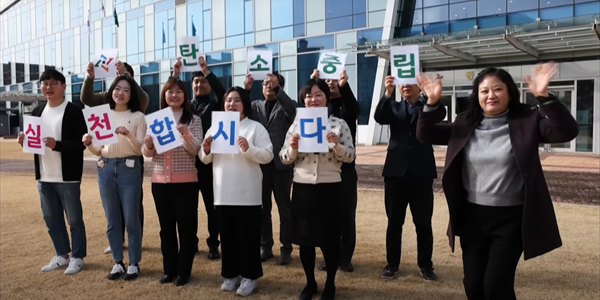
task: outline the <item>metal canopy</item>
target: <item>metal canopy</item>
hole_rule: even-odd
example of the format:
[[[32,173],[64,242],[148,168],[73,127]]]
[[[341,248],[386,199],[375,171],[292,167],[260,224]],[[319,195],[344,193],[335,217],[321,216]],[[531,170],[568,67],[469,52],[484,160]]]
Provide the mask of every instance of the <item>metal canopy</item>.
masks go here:
[[[1,92],[0,95],[0,101],[4,101],[4,102],[8,101],[15,102],[22,102],[26,103],[40,101],[46,101],[45,97],[41,94],[26,93],[11,91],[7,92]]]
[[[519,27],[511,26],[478,30],[476,29],[454,34],[434,35],[422,35],[399,39],[349,44],[353,48],[353,52],[364,53],[389,59],[389,50],[390,46],[411,45],[419,45],[421,63],[426,65],[440,63],[455,62],[471,63],[476,64],[501,59],[509,60],[516,56],[524,56],[538,60],[561,54],[584,51],[592,52],[600,50],[600,16],[596,15],[559,20],[547,21],[538,21]]]

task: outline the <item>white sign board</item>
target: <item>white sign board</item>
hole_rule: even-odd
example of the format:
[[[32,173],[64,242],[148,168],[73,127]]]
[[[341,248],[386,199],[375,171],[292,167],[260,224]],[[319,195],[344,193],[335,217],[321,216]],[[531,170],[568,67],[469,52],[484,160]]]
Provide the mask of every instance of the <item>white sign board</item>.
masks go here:
[[[116,65],[117,59],[118,49],[103,49],[96,51],[96,55],[93,62],[94,66],[94,75],[95,79],[112,78],[116,77]]]
[[[411,45],[407,46],[397,46],[391,47],[390,52],[391,74],[395,78],[394,85],[417,84],[416,76],[418,75],[420,69],[419,58],[419,49],[418,45]]]
[[[173,113],[172,108],[169,106],[146,116],[146,121],[148,125],[148,134],[152,137],[155,149],[158,154],[161,154],[165,152],[176,148],[184,144],[177,128],[179,120],[175,120]]]
[[[42,140],[44,137],[42,134],[42,128],[43,126],[41,118],[29,115],[23,115],[23,124],[25,129],[24,133],[23,148],[23,152],[27,153],[43,155],[45,154],[45,146]]]
[[[98,106],[90,107],[83,110],[84,116],[88,130],[88,134],[92,136],[92,145],[96,147],[116,143],[118,142],[118,138],[115,132],[116,128],[112,125],[111,118],[112,113],[108,104]]]
[[[318,64],[319,78],[322,79],[328,79],[339,80],[341,72],[344,70],[347,54],[345,53],[325,52],[321,53]]]
[[[238,142],[239,132],[239,128],[240,112],[212,112],[212,122],[210,131],[210,135],[212,135],[211,149],[211,153],[218,154],[239,154],[239,148]]]
[[[260,50],[248,49],[247,58],[247,63],[248,73],[252,76],[254,80],[262,80],[266,79],[268,74],[273,72],[272,59],[272,52],[269,50]]]
[[[327,107],[320,107],[316,108],[297,108],[298,133],[300,136],[298,143],[298,151],[301,153],[325,153],[329,152],[329,147],[327,139],[327,133],[329,132],[328,123],[328,111]]]
[[[176,56],[181,58],[182,65],[181,66],[181,72],[189,72],[198,71],[201,69],[198,62],[199,54],[199,36],[189,36],[187,37],[181,37],[177,39],[177,52]]]

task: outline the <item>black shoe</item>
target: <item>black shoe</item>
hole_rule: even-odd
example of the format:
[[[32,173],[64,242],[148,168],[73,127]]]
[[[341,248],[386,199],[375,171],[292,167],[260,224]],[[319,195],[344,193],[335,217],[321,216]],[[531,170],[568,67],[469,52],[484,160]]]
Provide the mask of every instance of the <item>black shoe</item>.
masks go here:
[[[437,275],[432,271],[435,269],[431,268],[422,268],[420,272],[420,273],[425,280],[428,281],[437,281]]]
[[[291,251],[287,250],[283,250],[281,253],[278,264],[282,266],[287,265],[289,265],[291,262]]]
[[[326,284],[324,289],[320,298],[320,300],[333,300],[335,297],[335,293],[336,289],[335,284]]]
[[[208,257],[210,260],[214,260],[222,258],[219,252],[218,246],[212,246],[210,247],[209,248]]]
[[[159,281],[161,285],[162,284],[171,283],[175,278],[175,276],[168,274],[166,274],[162,276]]]
[[[354,270],[352,263],[349,261],[345,262],[340,263],[340,269],[345,272],[353,272]]]
[[[191,277],[185,276],[178,276],[175,280],[174,286],[181,286],[185,285],[189,282],[189,278]]]
[[[316,281],[312,284],[307,284],[299,296],[299,299],[302,300],[310,300],[317,292],[317,285]]]
[[[261,253],[260,251],[261,257],[261,261],[264,262],[274,257],[273,253],[271,249],[261,249]]]
[[[391,268],[388,266],[386,266],[383,270],[382,274],[381,274],[383,278],[385,278],[389,279],[394,278],[399,269],[395,268]]]
[[[326,263],[324,260],[318,268],[318,270],[322,271],[326,271],[327,270]]]
[[[107,276],[108,280],[116,280],[120,278],[125,272],[125,267],[123,263],[121,262],[117,262],[113,267],[111,271]]]
[[[124,280],[127,281],[131,281],[137,279],[139,275],[140,269],[138,264],[134,265],[129,265],[128,270],[127,268],[127,273],[125,276]]]

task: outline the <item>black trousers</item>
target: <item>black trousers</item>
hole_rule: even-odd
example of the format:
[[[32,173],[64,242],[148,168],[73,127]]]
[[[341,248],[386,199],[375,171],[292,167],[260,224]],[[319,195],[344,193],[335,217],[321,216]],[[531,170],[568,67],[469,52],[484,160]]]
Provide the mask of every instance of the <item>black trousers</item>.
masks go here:
[[[340,226],[341,232],[341,241],[340,262],[350,262],[352,259],[356,243],[356,220],[357,198],[357,173],[354,165],[342,166],[341,179],[342,177],[342,193],[341,204],[340,206],[342,211],[340,217],[341,222]]]
[[[142,177],[142,182],[140,198],[140,216],[141,236],[143,239],[144,212],[143,205],[143,188],[144,168],[144,157],[140,156],[141,173]],[[123,239],[123,243],[125,243],[125,227],[127,226],[121,226]],[[123,211],[121,208],[121,224],[125,224],[125,220],[124,218]]]
[[[221,234],[222,267],[221,274],[224,278],[234,278],[239,276],[253,280],[263,276],[262,264],[260,255],[261,223],[262,210],[261,206],[217,206],[217,212],[219,215]]]
[[[464,276],[463,283],[468,300],[516,300],[514,289],[515,272],[523,250],[522,241],[522,224],[523,206],[499,207],[483,206],[469,203],[465,205],[464,214],[459,222],[460,230],[460,243],[462,248]]]
[[[160,225],[161,250],[163,257],[163,264],[164,274],[175,275],[186,277],[190,277],[194,257],[197,245],[198,213],[198,187],[197,182],[191,182],[189,183],[170,183],[166,184],[158,183],[152,183],[152,190]],[[179,233],[179,242],[177,235]]]
[[[386,214],[388,218],[386,237],[387,264],[390,269],[397,270],[401,261],[402,229],[404,224],[407,206],[410,205],[410,209],[416,230],[417,238],[418,265],[420,269],[432,267],[433,235],[431,221],[433,210],[433,179],[424,179],[390,178],[384,178],[384,193]]]
[[[291,205],[291,201],[290,196],[293,177],[293,170],[280,170],[276,168],[273,162],[266,165],[260,165],[263,172],[262,191],[262,222],[261,249],[271,249],[274,245],[271,213],[272,207],[272,199],[271,194],[273,193],[277,204],[280,221],[280,234],[281,250],[292,251]]]
[[[214,204],[214,194],[213,179],[212,164],[206,165],[198,165],[199,164],[204,164],[197,159],[198,180],[199,189],[201,193],[207,215],[207,225],[209,237],[205,240],[209,247],[218,247],[220,243],[219,240],[219,223],[218,214],[216,211]],[[196,242],[199,242],[198,237]]]

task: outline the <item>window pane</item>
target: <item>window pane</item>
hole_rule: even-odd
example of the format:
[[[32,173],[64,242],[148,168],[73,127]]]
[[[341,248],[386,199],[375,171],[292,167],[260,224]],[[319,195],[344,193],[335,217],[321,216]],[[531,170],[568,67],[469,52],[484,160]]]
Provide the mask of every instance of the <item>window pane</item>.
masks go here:
[[[366,12],[366,1],[364,0],[353,0],[353,4],[352,8],[353,14],[367,13]]]
[[[592,152],[593,148],[593,135],[594,105],[593,101],[594,95],[594,80],[579,80],[577,83],[577,98],[576,119],[579,126],[579,133],[576,139],[576,151]]]
[[[249,49],[266,50],[270,50],[273,54],[273,57],[278,56],[279,56],[278,45],[278,43],[272,43],[270,44],[257,45],[250,47],[247,48]]]
[[[569,18],[573,17],[573,7],[574,6],[570,5],[569,6],[557,7],[544,9],[540,9],[540,16],[541,20],[551,20],[558,19]]]
[[[479,0],[478,5],[478,16],[497,15],[506,13],[506,0]]]
[[[348,17],[343,17],[332,19],[326,19],[326,32],[333,32],[346,30],[354,28],[353,27],[353,23],[352,16],[346,16]]]
[[[591,2],[589,3],[579,4],[575,5],[575,16],[582,16],[595,14],[599,14],[600,12],[600,2]]]
[[[277,28],[286,26],[293,25],[294,22],[293,17],[293,0],[271,0],[271,28]]]
[[[544,0],[540,0],[540,8],[553,7],[571,4],[573,4],[573,0],[550,0],[552,1]]]
[[[203,41],[207,41],[211,39],[211,11],[204,11],[203,14]],[[203,1],[206,2],[208,1]]]
[[[530,10],[539,8],[538,7],[538,0],[509,0],[508,3],[508,12],[512,12]]]
[[[367,42],[371,42],[380,41],[382,38],[382,28],[374,28],[376,29],[371,29],[361,30],[357,31],[357,41],[359,45],[363,45]]]
[[[208,67],[210,72],[214,74],[219,80],[225,89],[232,87],[232,79],[231,68],[231,64],[227,64],[223,65],[215,66],[210,66]]]
[[[355,15],[351,18],[353,18],[353,28],[361,28],[366,27],[366,14],[358,14],[360,15]]]
[[[360,74],[360,80],[358,80],[356,97],[360,107],[360,113],[358,121],[359,126],[368,124],[372,99],[375,83],[378,59],[377,57],[366,57],[364,53],[358,53],[356,58],[357,62],[357,74]]]
[[[349,0],[325,0],[325,15],[326,19],[337,18],[339,17],[352,15],[352,5],[348,5]]]
[[[495,16],[478,18],[478,25],[479,29],[488,28],[492,28],[496,27],[505,26],[506,24],[506,16],[502,15],[503,16]]]
[[[31,24],[30,13],[29,9],[22,8],[21,15],[21,24],[22,42],[26,42],[30,40],[31,36]]]
[[[471,19],[467,19],[454,21],[450,21],[450,32],[460,32],[469,30],[474,28],[477,23],[475,18]]]
[[[150,114],[159,110],[160,104],[160,93],[159,78],[159,74],[153,74],[149,75],[143,75],[140,77],[141,85],[142,89],[146,92],[149,98],[149,103],[147,108],[144,114]]]
[[[154,5],[154,11],[157,12],[169,9],[174,7],[174,0],[164,0],[166,1],[159,2],[155,4]]]
[[[513,13],[508,14],[508,25],[512,25],[525,24],[535,22],[538,16],[538,10],[532,10],[532,11]]]
[[[246,0],[244,3],[244,15],[245,33],[252,33],[254,30],[254,24],[253,19],[254,21],[253,14],[253,2],[251,1]]]
[[[448,0],[423,0],[423,7],[429,7],[441,5],[448,4]]]
[[[159,63],[155,62],[148,62],[150,63],[143,64],[140,66],[140,70],[141,74],[143,74],[157,72],[159,71]]]
[[[227,37],[226,40],[226,48],[235,48],[240,47],[245,45],[245,36],[243,35],[237,35],[239,36]]]
[[[477,15],[476,3],[477,2],[474,1],[470,2],[466,2],[455,4],[450,5],[450,20],[464,19],[471,18],[475,18]]]
[[[293,26],[289,26],[289,27],[274,29],[271,31],[271,38],[273,41],[290,39],[293,38],[294,34],[294,30]]]
[[[195,30],[195,36],[198,36],[200,41],[204,41],[202,28],[203,24],[202,20],[203,16],[202,11],[202,2],[197,2],[188,4],[187,9],[187,16],[189,24],[188,29],[188,36],[194,36],[194,28]]]
[[[423,9],[423,23],[433,23],[437,22],[446,21],[448,20],[448,6],[439,6],[435,7],[427,8]]]
[[[297,55],[297,80],[298,92],[307,80],[309,80],[314,68],[318,65],[318,61],[320,54],[318,53],[311,53],[309,54]],[[298,103],[299,102],[303,104],[303,99],[298,99]],[[296,94],[295,98],[299,98]],[[291,94],[290,97],[294,98]]]
[[[433,34],[440,34],[447,33],[449,30],[448,26],[449,26],[448,22],[443,22],[439,23],[436,23],[424,25],[424,32],[426,35]]]
[[[322,36],[309,38],[299,39],[297,42],[297,53],[325,50],[328,49],[335,49],[335,41],[333,35]],[[316,65],[311,65],[311,68],[314,68]]]
[[[294,24],[304,24],[305,20],[304,5],[304,0],[294,0],[294,6],[293,10],[294,16]]]
[[[293,33],[294,33],[293,37],[302,37],[306,35],[305,32],[305,25],[303,24],[297,24],[299,25],[294,25]]]
[[[206,54],[206,58],[207,64],[218,64],[220,63],[231,62],[231,50],[227,50],[225,51],[209,53]]]
[[[243,22],[244,18],[244,0],[225,0],[225,12],[226,20],[225,24],[226,28],[226,36],[234,36],[242,34],[245,32],[245,27],[244,29],[245,22]],[[242,43],[243,46],[243,40]]]

